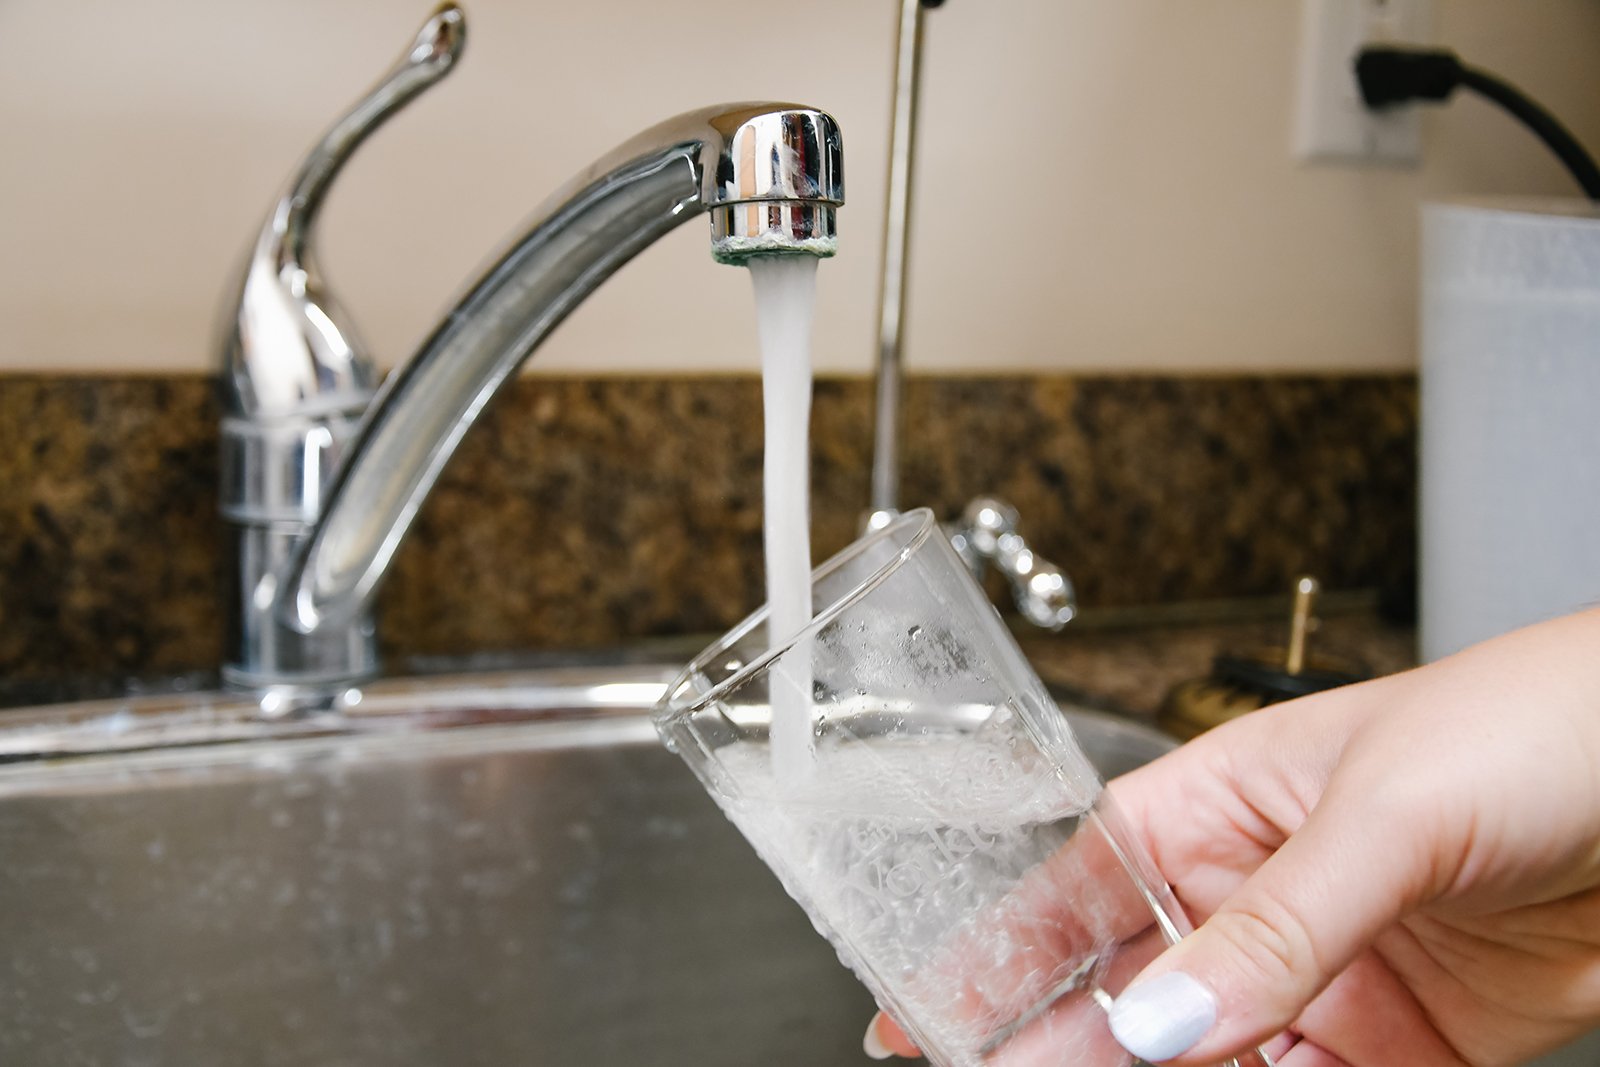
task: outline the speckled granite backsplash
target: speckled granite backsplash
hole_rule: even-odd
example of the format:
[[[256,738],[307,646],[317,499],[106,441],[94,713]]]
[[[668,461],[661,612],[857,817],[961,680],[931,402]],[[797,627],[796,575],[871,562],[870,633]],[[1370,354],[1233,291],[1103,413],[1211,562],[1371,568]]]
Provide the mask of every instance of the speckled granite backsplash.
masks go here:
[[[912,379],[906,396],[903,498],[951,518],[979,491],[1004,496],[1020,509],[1028,538],[1071,573],[1086,605],[1132,604],[1281,592],[1294,573],[1311,570],[1330,588],[1405,586],[1414,556],[1416,390],[1414,377],[962,378]],[[383,597],[384,647],[393,655],[604,645],[632,636],[720,630],[760,602],[761,414],[756,378],[530,378],[519,380],[468,437],[416,524]],[[199,378],[0,378],[0,678],[171,672],[215,666],[225,638],[221,528],[215,516],[217,414],[208,382]],[[851,379],[818,382],[813,423],[815,546],[819,559],[850,540],[868,494],[871,382]]]

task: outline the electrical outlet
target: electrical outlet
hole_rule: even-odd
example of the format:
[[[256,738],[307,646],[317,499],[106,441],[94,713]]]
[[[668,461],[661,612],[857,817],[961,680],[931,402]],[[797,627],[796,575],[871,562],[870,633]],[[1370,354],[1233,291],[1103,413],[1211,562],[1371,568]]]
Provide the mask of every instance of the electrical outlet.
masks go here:
[[[1308,162],[1416,164],[1421,156],[1420,110],[1414,105],[1382,113],[1369,111],[1362,101],[1354,72],[1355,55],[1368,44],[1427,45],[1429,19],[1428,0],[1302,0],[1302,23],[1293,145],[1295,158]]]

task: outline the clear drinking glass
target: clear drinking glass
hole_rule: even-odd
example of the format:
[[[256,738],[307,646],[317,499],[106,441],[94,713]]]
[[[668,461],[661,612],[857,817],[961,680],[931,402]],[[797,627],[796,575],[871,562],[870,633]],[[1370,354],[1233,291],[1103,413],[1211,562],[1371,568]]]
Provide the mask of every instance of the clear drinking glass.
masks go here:
[[[1191,928],[1167,885],[1108,803],[1101,780],[995,610],[926,510],[915,510],[864,538],[817,569],[812,580],[814,620],[802,633],[768,637],[763,609],[695,658],[654,711],[655,724],[851,969],[934,1063],[949,1067],[984,1065],[1122,1067],[1134,1061],[1112,1039],[1105,1017],[1110,1000],[1154,955]],[[1241,1065],[1265,1067],[1266,1057],[1252,1053]]]

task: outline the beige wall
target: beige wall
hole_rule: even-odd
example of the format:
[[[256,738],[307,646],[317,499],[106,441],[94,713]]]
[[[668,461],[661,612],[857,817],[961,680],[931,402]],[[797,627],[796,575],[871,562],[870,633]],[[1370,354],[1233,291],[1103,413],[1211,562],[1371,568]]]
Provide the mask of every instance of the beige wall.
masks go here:
[[[1489,107],[1469,99],[1429,116],[1420,170],[1301,168],[1287,154],[1299,5],[1291,0],[954,0],[930,17],[909,353],[917,367],[943,369],[1394,369],[1414,362],[1416,204],[1423,197],[1464,193],[1569,194],[1571,184],[1536,144]],[[5,0],[0,22],[0,369],[149,370],[207,367],[213,315],[236,259],[288,167],[329,118],[384,68],[425,12],[425,3],[370,0]],[[720,100],[788,97],[832,109],[845,128],[851,202],[841,217],[843,255],[822,270],[818,362],[828,370],[863,371],[871,364],[894,0],[831,0],[784,6],[733,0],[591,3],[470,0],[471,38],[462,69],[372,141],[350,167],[325,214],[323,265],[381,361],[392,363],[411,349],[470,271],[548,191],[614,143],[668,114]],[[535,364],[542,369],[754,369],[747,279],[711,263],[696,223],[630,265],[560,329]],[[1438,39],[1521,83],[1600,148],[1600,3],[1595,0],[1432,0]]]

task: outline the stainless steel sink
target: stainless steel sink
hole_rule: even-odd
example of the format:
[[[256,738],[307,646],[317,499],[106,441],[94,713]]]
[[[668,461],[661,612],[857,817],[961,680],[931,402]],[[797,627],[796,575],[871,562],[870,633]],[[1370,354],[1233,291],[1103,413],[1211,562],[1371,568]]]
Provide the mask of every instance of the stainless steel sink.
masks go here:
[[[676,758],[659,747],[646,715],[672,670],[638,665],[578,667],[378,683],[337,721],[261,721],[253,706],[202,695],[0,712],[0,820],[0,1064],[494,1065],[830,1065],[866,1063],[858,1039],[874,1005]],[[1109,776],[1149,758],[1169,744],[1144,728],[1087,711],[1070,711],[1088,751]]]

